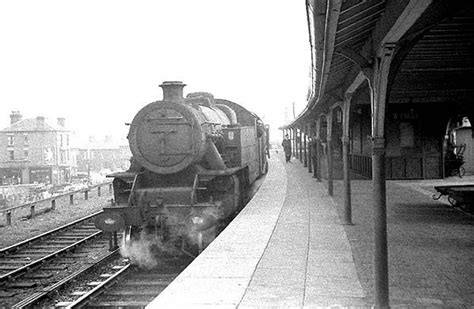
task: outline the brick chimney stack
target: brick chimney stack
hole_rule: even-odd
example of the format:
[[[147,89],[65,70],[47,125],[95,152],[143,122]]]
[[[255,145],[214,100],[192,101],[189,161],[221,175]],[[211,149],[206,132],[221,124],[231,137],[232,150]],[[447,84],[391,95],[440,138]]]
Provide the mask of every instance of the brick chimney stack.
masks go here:
[[[44,129],[45,123],[45,117],[41,116],[37,116],[36,119],[37,129]]]
[[[22,120],[22,116],[20,112],[18,111],[12,111],[10,116],[11,120],[11,125]]]
[[[65,118],[61,117],[58,117],[57,120],[58,127],[59,126],[64,128],[65,126]]]

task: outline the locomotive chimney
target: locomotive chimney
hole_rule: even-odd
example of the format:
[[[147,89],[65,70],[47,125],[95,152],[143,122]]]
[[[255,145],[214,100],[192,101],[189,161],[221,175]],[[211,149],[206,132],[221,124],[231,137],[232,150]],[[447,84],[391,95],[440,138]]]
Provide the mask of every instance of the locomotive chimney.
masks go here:
[[[184,84],[180,81],[166,81],[159,85],[163,90],[163,100],[166,101],[182,101],[183,99],[183,89],[186,84]]]

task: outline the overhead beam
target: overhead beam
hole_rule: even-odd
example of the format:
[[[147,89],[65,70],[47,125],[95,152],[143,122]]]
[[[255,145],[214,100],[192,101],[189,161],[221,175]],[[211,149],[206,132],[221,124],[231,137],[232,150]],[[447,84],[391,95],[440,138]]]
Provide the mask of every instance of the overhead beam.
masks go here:
[[[335,50],[334,54],[341,56],[349,60],[360,67],[362,69],[369,66],[372,62],[370,60],[366,58],[358,52],[352,49],[353,48],[345,47],[347,48],[337,49]]]
[[[316,90],[314,103],[316,104],[323,95],[326,82],[329,74],[334,48],[337,26],[339,18],[342,0],[326,0],[326,6],[322,41],[318,42],[316,53],[316,60],[320,59],[321,62],[316,74],[319,78],[316,85]]]
[[[359,73],[349,85],[346,89],[345,91],[345,95],[352,95],[367,78],[367,73],[365,73],[362,71],[359,72]]]
[[[399,16],[393,25],[386,34],[383,38],[379,44],[379,46],[383,46],[388,43],[398,42],[403,35],[410,29],[430,5],[432,4],[433,0],[411,0],[407,5],[403,11]]]

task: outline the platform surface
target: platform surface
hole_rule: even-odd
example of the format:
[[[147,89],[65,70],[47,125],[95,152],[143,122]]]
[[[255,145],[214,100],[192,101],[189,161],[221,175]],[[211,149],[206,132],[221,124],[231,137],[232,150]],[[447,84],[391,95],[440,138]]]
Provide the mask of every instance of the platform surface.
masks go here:
[[[326,193],[324,185],[315,181],[297,162],[286,164],[275,154],[270,160],[270,169],[265,181],[259,191],[244,209],[219,236],[216,240],[209,245],[147,308],[280,308],[297,308],[323,306],[368,306],[364,299],[365,295],[358,278],[349,242],[333,201]]]
[[[259,192],[239,215],[199,257],[150,304],[147,308],[318,308],[322,307],[343,308],[372,308],[374,297],[373,211],[374,206],[371,180],[351,180],[352,225],[341,225],[340,218],[343,207],[343,185],[341,180],[334,180],[334,197],[328,197],[326,181],[317,182],[298,159],[286,164],[281,153],[272,153],[269,173]],[[474,308],[474,216],[450,205],[446,196],[434,201],[432,195],[438,196],[434,186],[474,184],[474,175],[444,179],[387,181],[387,219],[390,307],[395,308]]]

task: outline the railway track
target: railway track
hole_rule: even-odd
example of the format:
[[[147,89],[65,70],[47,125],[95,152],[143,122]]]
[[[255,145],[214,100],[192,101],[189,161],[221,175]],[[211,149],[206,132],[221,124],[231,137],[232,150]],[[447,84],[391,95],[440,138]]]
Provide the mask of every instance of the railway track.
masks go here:
[[[130,308],[143,308],[169,285],[169,284],[193,259],[187,256],[164,256],[159,259],[159,265],[152,269],[142,269],[130,264],[127,260],[122,258],[117,250],[110,252],[108,239],[94,226],[93,219],[99,212],[90,216],[12,246],[0,250],[0,307],[23,308],[80,308],[84,307],[109,308],[125,307]],[[247,193],[249,199],[258,189],[257,183],[254,189]]]
[[[59,293],[63,296],[55,299],[54,302],[46,302],[40,303],[41,307],[68,308],[143,308],[168,286],[171,281],[193,260],[188,257],[184,256],[178,257],[168,257],[160,260],[160,264],[152,269],[145,269],[132,265],[124,260],[116,265],[111,264],[103,268],[102,272],[96,271],[93,276],[89,274],[87,280],[82,279],[80,282]]]
[[[75,272],[79,269],[108,254],[108,239],[104,237],[102,232],[94,227],[93,220],[97,213],[45,233],[0,250],[0,307],[10,307],[19,301],[48,288]]]
[[[107,267],[114,267],[123,264],[123,259],[120,258],[119,249],[113,251],[106,254],[92,264],[86,265],[63,279],[25,298],[11,307],[14,308],[53,308],[56,304],[62,302],[57,298],[64,298],[64,295],[67,295],[67,290],[78,282],[83,282],[90,278],[91,274],[95,275],[98,268],[102,268],[107,269]],[[78,297],[73,294],[72,296],[65,299],[71,299],[71,297]]]

